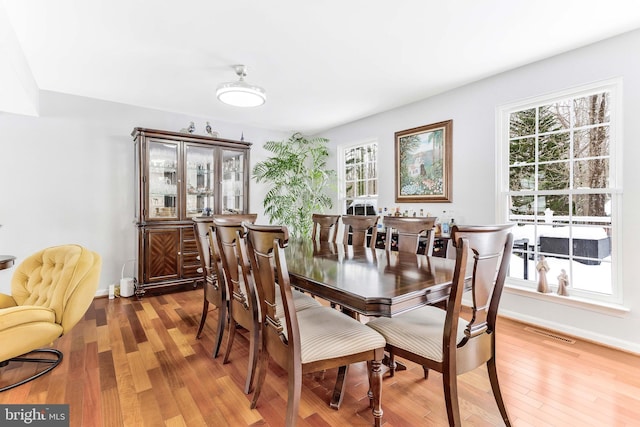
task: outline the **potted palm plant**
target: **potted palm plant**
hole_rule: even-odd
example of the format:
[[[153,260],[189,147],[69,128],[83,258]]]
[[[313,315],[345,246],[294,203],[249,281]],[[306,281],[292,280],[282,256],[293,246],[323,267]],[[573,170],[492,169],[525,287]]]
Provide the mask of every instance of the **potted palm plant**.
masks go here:
[[[332,198],[325,192],[330,188],[335,188],[335,171],[327,169],[327,159],[329,155],[329,151],[327,147],[328,139],[320,137],[308,138],[297,132],[284,141],[266,141],[264,148],[274,154],[265,160],[256,164],[253,169],[253,177],[258,183],[263,182],[270,186],[263,200],[264,212],[270,219],[270,223],[275,223],[287,226],[291,235],[298,238],[311,236],[312,227],[312,213],[322,213],[326,209],[332,207]]]

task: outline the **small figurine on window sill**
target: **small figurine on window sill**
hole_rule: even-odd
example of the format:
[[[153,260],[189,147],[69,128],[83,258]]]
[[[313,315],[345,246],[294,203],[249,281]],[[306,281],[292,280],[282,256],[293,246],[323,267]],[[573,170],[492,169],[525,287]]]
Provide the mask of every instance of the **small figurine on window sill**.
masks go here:
[[[568,296],[570,295],[568,289],[569,285],[570,286],[567,273],[566,273],[565,269],[561,269],[561,273],[558,277],[558,287],[557,294],[561,296]]]
[[[541,255],[538,263],[536,266],[538,273],[538,284],[537,291],[543,293],[547,293],[551,292],[547,280],[546,273],[550,269],[548,264],[545,259],[545,257]]]

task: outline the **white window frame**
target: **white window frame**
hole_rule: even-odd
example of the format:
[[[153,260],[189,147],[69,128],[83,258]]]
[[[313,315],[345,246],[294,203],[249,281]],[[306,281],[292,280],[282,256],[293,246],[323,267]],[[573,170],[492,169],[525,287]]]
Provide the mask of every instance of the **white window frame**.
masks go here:
[[[338,202],[341,207],[339,211],[343,214],[346,214],[346,202],[347,198],[346,193],[346,159],[345,152],[356,148],[376,144],[376,168],[377,174],[376,181],[376,187],[379,192],[379,178],[380,174],[378,157],[379,151],[379,144],[376,138],[370,140],[366,140],[355,143],[338,146],[338,163],[339,193]],[[371,202],[375,209],[377,209],[378,194],[370,194],[365,196],[358,196],[356,199]]]
[[[589,303],[618,306],[623,304],[622,279],[621,237],[623,233],[621,221],[622,199],[622,115],[622,78],[615,78],[498,106],[496,112],[496,220],[500,223],[509,222],[510,215],[509,168],[509,148],[510,141],[509,126],[511,113],[552,103],[561,100],[586,96],[606,91],[610,94],[610,151],[609,164],[610,170],[609,185],[607,193],[611,195],[611,279],[612,287],[611,294],[592,293],[571,288],[571,295],[567,297],[560,297],[555,294],[541,294],[536,292],[536,282],[507,276],[506,289],[533,291],[536,297],[573,305],[577,303]],[[555,284],[554,274],[549,276],[549,283]],[[579,194],[581,190],[577,189],[573,194]],[[529,274],[536,275],[535,270]]]

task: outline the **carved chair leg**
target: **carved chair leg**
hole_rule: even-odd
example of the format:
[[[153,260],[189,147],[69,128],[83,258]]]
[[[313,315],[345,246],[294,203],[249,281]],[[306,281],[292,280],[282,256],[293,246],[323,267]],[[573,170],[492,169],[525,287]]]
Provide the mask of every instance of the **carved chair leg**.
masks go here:
[[[380,427],[382,423],[382,419],[383,411],[381,405],[382,381],[382,375],[381,360],[375,360],[368,363],[371,369],[370,370],[370,387],[372,412],[374,419],[374,426]]]
[[[199,327],[196,334],[196,339],[199,339],[204,326],[205,322],[208,312],[209,303],[205,298],[203,305],[203,309],[200,322]]]
[[[505,405],[502,396],[499,385],[496,366],[495,357],[494,357],[487,361],[487,366],[490,382],[497,405],[504,422],[507,427],[510,427],[511,425]]]

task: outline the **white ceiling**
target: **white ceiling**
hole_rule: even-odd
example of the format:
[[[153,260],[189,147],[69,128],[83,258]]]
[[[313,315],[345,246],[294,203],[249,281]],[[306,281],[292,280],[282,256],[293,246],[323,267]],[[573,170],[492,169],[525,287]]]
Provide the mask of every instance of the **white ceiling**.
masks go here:
[[[38,88],[151,108],[208,117],[214,121],[226,121],[277,130],[313,133],[425,98],[486,77],[640,27],[640,2],[636,0],[403,0],[224,0],[4,0],[5,11]],[[218,83],[235,80],[232,64],[248,65],[247,82],[266,88],[267,104],[249,110],[223,105],[214,96]]]

